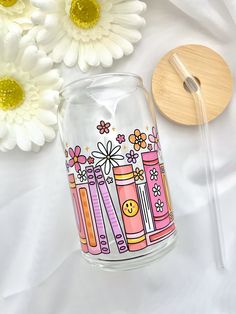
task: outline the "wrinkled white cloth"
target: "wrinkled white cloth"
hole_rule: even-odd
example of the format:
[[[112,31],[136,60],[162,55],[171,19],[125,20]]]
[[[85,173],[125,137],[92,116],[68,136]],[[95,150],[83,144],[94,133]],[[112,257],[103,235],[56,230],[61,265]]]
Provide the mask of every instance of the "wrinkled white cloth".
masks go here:
[[[79,242],[76,229],[64,165],[64,158],[59,139],[54,143],[47,146],[38,154],[16,151],[0,155],[0,314],[94,314],[165,314],[210,314],[236,314],[236,291],[236,213],[235,208],[236,192],[236,109],[234,96],[230,105],[222,115],[210,124],[224,231],[227,261],[226,271],[219,271],[215,266],[214,240],[207,198],[203,163],[201,159],[199,129],[175,125],[158,114],[159,130],[179,234],[176,248],[162,259],[142,269],[123,273],[107,273],[92,268],[81,259],[79,251]],[[234,0],[169,0],[152,1],[147,0],[148,9],[146,15],[147,25],[143,31],[143,39],[137,46],[133,55],[115,63],[110,72],[134,72],[143,77],[146,87],[150,90],[152,73],[156,64],[165,53],[176,46],[189,43],[197,43],[209,46],[219,52],[229,64],[233,73],[236,73],[236,25],[236,5]],[[78,69],[61,68],[66,82],[82,76]],[[100,73],[101,68],[90,73]]]

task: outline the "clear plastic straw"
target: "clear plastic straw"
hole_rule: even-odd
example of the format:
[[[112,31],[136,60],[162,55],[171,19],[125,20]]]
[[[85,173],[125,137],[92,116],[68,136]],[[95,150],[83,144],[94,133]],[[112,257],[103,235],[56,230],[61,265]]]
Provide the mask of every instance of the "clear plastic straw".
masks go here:
[[[224,269],[225,267],[225,253],[223,232],[221,220],[221,213],[219,204],[216,180],[214,166],[212,149],[209,134],[208,122],[205,103],[204,98],[202,94],[201,88],[198,82],[192,75],[182,61],[179,56],[175,53],[169,59],[170,64],[171,64],[177,73],[192,95],[195,103],[197,116],[200,127],[202,142],[203,153],[204,153],[206,177],[208,189],[209,204],[212,214],[212,221],[214,230],[215,239],[216,257],[216,263],[219,268]]]

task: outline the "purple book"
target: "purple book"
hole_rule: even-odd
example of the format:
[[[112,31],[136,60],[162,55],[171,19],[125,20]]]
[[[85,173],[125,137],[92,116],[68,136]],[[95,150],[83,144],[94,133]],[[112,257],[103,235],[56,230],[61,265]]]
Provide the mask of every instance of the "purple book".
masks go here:
[[[95,177],[94,170],[93,166],[89,166],[85,168],[88,181],[89,188],[91,199],[93,206],[95,221],[97,227],[98,235],[99,240],[101,248],[101,252],[104,254],[109,254],[110,250],[107,236],[103,217],[100,201],[98,193],[98,190]]]
[[[107,213],[108,217],[112,230],[118,249],[120,253],[123,253],[128,251],[127,243],[126,243],[124,235],[120,225],[119,220],[116,213],[114,205],[107,186],[102,170],[100,166],[94,167],[94,171],[99,190],[104,204],[105,209]]]

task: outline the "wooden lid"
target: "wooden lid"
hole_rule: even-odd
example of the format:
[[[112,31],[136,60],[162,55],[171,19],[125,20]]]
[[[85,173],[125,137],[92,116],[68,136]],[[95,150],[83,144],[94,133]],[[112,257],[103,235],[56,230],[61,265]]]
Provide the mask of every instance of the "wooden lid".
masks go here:
[[[177,53],[178,55],[194,77],[198,79],[200,83],[202,92],[206,105],[208,120],[209,122],[219,116],[225,110],[231,99],[233,91],[233,80],[231,72],[228,66],[222,57],[210,48],[199,45],[187,45],[178,47],[172,50],[165,55],[155,69],[152,80],[152,88],[153,96],[158,108],[164,116],[171,120],[180,124],[189,125],[197,125],[198,123],[195,107],[192,95],[188,92],[183,83],[169,62],[169,58],[173,53]]]

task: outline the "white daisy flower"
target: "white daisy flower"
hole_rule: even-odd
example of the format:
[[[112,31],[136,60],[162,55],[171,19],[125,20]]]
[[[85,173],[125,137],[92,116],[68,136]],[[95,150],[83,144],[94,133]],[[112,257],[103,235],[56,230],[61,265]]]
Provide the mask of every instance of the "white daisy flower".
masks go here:
[[[36,151],[47,142],[52,141],[55,137],[55,127],[57,122],[56,111],[59,100],[59,89],[62,83],[62,79],[60,78],[57,70],[52,69],[53,63],[51,59],[46,56],[45,52],[39,51],[37,47],[30,41],[28,36],[21,37],[18,33],[10,32],[0,37],[0,151],[6,151],[14,149],[17,144],[20,149],[27,151],[34,150]]]
[[[31,16],[33,8],[33,7],[30,2],[30,0],[0,0],[0,14],[1,28],[5,27],[9,29],[14,27],[17,28],[17,25],[20,29],[25,30],[29,30],[32,26]]]
[[[117,154],[120,151],[121,147],[122,146],[118,145],[113,148],[112,146],[112,142],[110,141],[108,141],[106,146],[99,142],[97,146],[99,150],[100,151],[92,152],[92,156],[98,159],[100,159],[96,164],[96,166],[104,166],[104,170],[106,175],[108,175],[110,173],[112,166],[119,166],[119,165],[117,161],[125,159],[124,158],[124,156]]]
[[[157,196],[161,196],[161,189],[160,185],[159,185],[155,183],[155,184],[152,189],[154,197],[155,196],[156,197]]]
[[[79,169],[78,174],[77,176],[81,183],[82,182],[83,182],[87,180],[86,171],[84,170],[80,170]]]
[[[153,180],[158,180],[158,171],[154,168],[150,170],[150,179]]]
[[[164,203],[159,199],[155,204],[157,212],[163,212]]]
[[[74,66],[77,62],[82,71],[87,71],[90,66],[100,66],[109,67],[113,64],[113,59],[119,59],[132,53],[134,49],[133,44],[137,42],[141,39],[141,34],[138,29],[145,24],[145,19],[139,15],[145,10],[146,6],[144,2],[133,0],[36,0],[32,0],[32,4],[39,8],[39,11],[32,15],[32,20],[36,25],[40,25],[37,40],[41,47],[50,52],[54,61],[59,63],[63,61],[69,67]]]

